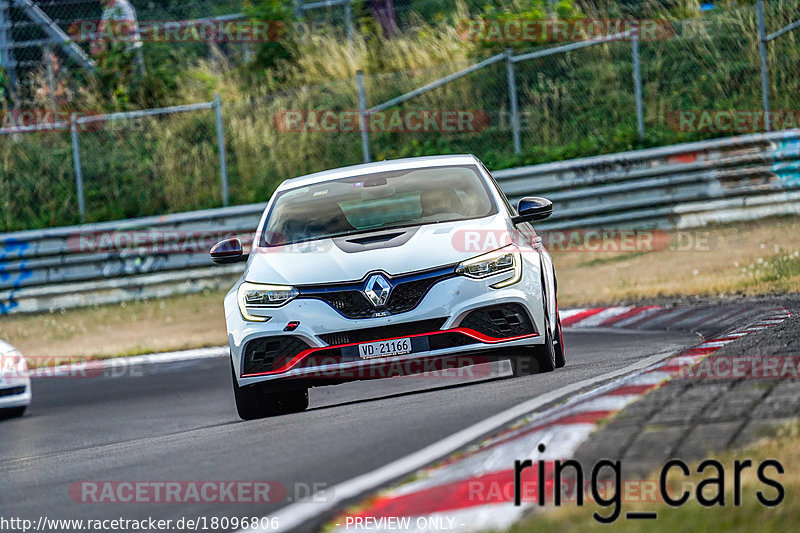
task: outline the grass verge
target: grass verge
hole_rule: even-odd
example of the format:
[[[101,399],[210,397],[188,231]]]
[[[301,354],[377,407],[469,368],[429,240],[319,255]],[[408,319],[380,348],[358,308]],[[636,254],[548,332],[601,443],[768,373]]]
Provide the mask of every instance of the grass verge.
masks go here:
[[[551,249],[559,278],[559,302],[561,306],[581,306],[614,302],[632,302],[644,299],[693,296],[718,297],[737,295],[773,294],[800,292],[800,217],[781,217],[741,223],[668,233],[669,248],[644,253],[637,251],[626,253],[596,253],[580,251],[558,251]]]
[[[183,295],[156,300],[146,300],[42,314],[13,316],[0,318],[0,337],[14,345],[35,364],[39,362],[46,364],[57,357],[63,363],[63,358],[100,359],[193,348],[224,345],[227,341],[222,303],[224,291],[208,291],[199,294]]]

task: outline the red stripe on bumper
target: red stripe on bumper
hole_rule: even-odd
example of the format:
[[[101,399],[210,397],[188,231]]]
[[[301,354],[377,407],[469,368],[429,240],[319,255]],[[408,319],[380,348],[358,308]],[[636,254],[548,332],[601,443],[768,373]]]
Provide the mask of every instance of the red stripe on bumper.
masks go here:
[[[377,342],[388,341],[397,339],[438,335],[448,333],[459,333],[467,336],[485,344],[495,344],[530,338],[539,337],[538,333],[505,338],[494,338],[468,328],[455,328],[453,329],[437,331],[376,340],[367,342]],[[241,378],[255,377],[280,374],[289,371],[304,359],[316,352],[333,349],[356,346],[365,343],[361,342],[310,348],[302,351],[279,369],[260,373],[248,374],[243,374]],[[388,358],[379,358],[368,360],[372,362],[377,362],[390,359]]]

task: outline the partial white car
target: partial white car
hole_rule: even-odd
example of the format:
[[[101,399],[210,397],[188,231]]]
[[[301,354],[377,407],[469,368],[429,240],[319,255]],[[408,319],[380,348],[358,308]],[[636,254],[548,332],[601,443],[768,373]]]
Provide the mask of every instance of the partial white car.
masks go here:
[[[9,344],[0,339],[0,419],[22,416],[31,401],[31,384],[28,366],[26,360],[19,351]]]
[[[565,364],[553,263],[530,223],[551,216],[553,203],[540,197],[523,198],[515,211],[483,164],[473,155],[414,158],[347,167],[285,181],[277,189],[264,211],[249,254],[244,253],[239,239],[224,240],[211,249],[212,260],[221,264],[248,261],[244,273],[224,299],[236,405],[241,419],[252,419],[306,409],[309,387],[386,376],[386,368],[412,373],[430,370],[457,358],[457,366],[509,358],[516,376],[548,371]]]

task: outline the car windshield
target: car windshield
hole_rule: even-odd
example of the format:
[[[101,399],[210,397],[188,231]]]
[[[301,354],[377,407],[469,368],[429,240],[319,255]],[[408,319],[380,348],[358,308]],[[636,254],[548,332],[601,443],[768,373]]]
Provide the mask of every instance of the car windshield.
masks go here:
[[[289,190],[279,193],[262,230],[261,246],[275,246],[378,230],[485,217],[496,213],[497,209],[484,180],[476,167],[468,165],[424,168],[378,173],[330,181]]]

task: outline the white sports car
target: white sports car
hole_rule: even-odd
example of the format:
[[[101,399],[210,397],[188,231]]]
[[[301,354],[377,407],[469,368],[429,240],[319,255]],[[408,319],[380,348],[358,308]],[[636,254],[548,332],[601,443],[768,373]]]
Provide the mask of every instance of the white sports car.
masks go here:
[[[246,270],[224,299],[236,404],[240,417],[245,420],[307,409],[309,387],[349,381],[444,368],[455,360],[460,365],[510,358],[515,376],[550,371],[565,364],[552,260],[529,223],[549,217],[554,205],[544,198],[527,197],[514,210],[484,165],[472,155],[415,158],[353,166],[287,180],[278,187],[264,211],[249,254],[245,254],[238,238],[221,241],[210,252],[216,264],[247,261]]]
[[[12,346],[0,339],[0,419],[22,416],[31,401],[31,385],[27,363],[23,356]]]

